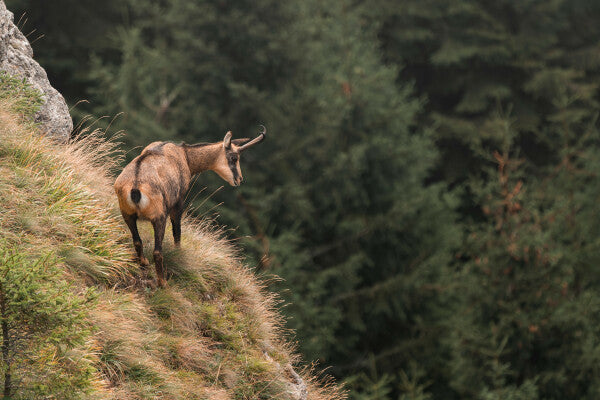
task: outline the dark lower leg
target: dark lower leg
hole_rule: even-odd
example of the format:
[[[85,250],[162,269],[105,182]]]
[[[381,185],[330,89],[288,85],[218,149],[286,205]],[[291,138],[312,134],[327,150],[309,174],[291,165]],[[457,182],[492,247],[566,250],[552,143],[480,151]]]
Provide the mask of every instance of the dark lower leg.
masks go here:
[[[163,260],[162,251],[155,250],[153,254],[155,265],[157,277],[157,282],[160,287],[166,287],[165,269],[164,266]]]
[[[132,234],[133,242],[136,252],[139,263],[143,266],[149,265],[148,260],[144,257],[143,252],[143,245],[137,227],[137,215],[127,215],[123,214],[124,219]]]
[[[170,217],[172,225],[172,229],[173,233],[174,243],[176,247],[180,247],[181,233],[181,222],[182,212],[178,210],[172,212]]]
[[[166,223],[166,217],[158,220],[152,221],[154,228],[155,245],[153,254],[157,276],[157,280],[160,287],[166,287],[166,278],[165,269],[163,263],[162,248],[162,244],[164,236]]]

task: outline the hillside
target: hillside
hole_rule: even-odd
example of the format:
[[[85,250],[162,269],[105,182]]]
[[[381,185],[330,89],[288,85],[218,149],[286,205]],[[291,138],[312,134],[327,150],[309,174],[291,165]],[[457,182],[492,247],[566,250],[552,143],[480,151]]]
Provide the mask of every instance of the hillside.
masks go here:
[[[6,347],[12,354],[4,358],[4,373],[10,363],[12,383],[11,398],[180,399],[336,399],[344,397],[334,385],[318,383],[309,370],[296,374],[292,368],[298,361],[284,335],[274,299],[241,261],[237,250],[210,223],[187,218],[183,225],[182,250],[174,250],[169,230],[165,240],[165,262],[171,275],[167,289],[149,289],[142,283],[143,273],[133,259],[131,240],[119,213],[111,186],[119,157],[114,144],[106,141],[97,133],[86,134],[83,139],[67,145],[58,144],[39,134],[27,117],[39,106],[35,93],[19,86],[19,82],[3,75],[0,90],[0,211],[0,304],[5,296],[10,305],[7,312],[0,310],[0,317],[11,330],[10,340],[19,345]],[[151,259],[152,233],[150,225],[142,223],[140,227],[148,255]],[[47,324],[43,331],[35,326],[37,322]],[[17,317],[9,317],[14,308]]]

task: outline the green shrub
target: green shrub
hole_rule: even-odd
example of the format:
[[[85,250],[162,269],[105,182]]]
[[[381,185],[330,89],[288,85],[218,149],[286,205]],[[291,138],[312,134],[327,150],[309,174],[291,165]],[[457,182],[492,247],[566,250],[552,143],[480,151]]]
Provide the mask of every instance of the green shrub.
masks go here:
[[[89,354],[82,350],[90,331],[86,318],[88,308],[95,296],[89,288],[77,294],[74,287],[64,277],[58,260],[52,253],[33,261],[27,259],[19,248],[5,241],[0,241],[0,321],[1,333],[0,382],[2,382],[4,398],[18,399],[23,398],[38,398],[49,395],[59,398],[76,398],[87,389],[93,376],[93,370],[89,362]]]

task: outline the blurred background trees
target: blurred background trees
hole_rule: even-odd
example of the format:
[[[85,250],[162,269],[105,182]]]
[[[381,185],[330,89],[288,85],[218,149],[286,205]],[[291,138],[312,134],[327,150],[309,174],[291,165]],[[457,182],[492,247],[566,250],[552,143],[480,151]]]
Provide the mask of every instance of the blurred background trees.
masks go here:
[[[268,127],[268,140],[243,156],[244,186],[219,190],[219,178],[202,175],[196,191],[207,185],[209,190],[189,196],[193,211],[230,227],[258,274],[281,276],[270,285],[288,304],[283,308],[306,360],[316,360],[338,378],[347,380],[353,399],[530,399],[597,398],[600,387],[598,199],[598,73],[600,69],[600,6],[588,1],[451,1],[447,0],[365,1],[140,1],[6,0],[9,6],[31,41],[52,82],[74,106],[75,117],[110,115],[98,125],[105,126],[120,112],[110,131],[124,129],[129,160],[152,140],[218,141],[229,128],[238,138],[256,134],[260,122]]]

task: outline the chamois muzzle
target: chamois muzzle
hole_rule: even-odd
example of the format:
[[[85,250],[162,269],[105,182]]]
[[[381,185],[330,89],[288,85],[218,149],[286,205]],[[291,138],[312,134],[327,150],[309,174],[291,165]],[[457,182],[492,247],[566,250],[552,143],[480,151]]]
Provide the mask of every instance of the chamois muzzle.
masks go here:
[[[262,132],[260,132],[260,135],[244,145],[239,147],[238,150],[239,152],[243,151],[252,146],[256,144],[261,142],[265,138],[266,134],[266,128],[264,125],[260,125],[262,128]]]

